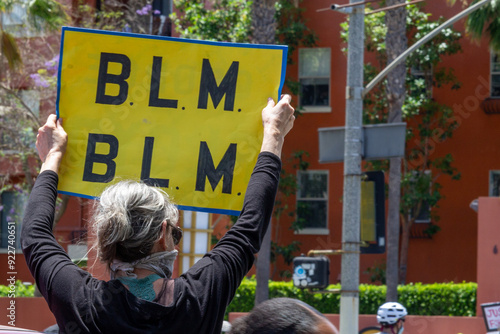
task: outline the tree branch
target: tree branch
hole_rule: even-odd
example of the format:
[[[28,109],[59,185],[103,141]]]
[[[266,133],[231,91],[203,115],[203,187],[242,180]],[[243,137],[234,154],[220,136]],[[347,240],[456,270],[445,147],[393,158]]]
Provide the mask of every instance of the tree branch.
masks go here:
[[[7,92],[9,94],[15,97],[20,103],[24,108],[26,112],[34,122],[35,126],[34,125],[33,129],[37,130],[40,125],[38,117],[34,114],[30,107],[23,101],[21,97],[16,94],[15,91],[8,88],[1,84],[0,83],[0,88]]]

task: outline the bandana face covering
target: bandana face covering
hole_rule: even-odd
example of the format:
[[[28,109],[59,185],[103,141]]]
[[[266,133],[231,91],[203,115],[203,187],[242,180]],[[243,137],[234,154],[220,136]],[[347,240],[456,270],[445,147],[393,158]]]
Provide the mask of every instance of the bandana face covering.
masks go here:
[[[130,262],[124,262],[114,259],[110,266],[111,271],[110,275],[111,279],[115,279],[115,275],[117,271],[124,271],[127,277],[136,278],[138,277],[133,272],[135,268],[140,268],[150,270],[156,273],[163,278],[171,278],[174,263],[178,253],[177,249],[172,251],[157,252],[136,261]]]

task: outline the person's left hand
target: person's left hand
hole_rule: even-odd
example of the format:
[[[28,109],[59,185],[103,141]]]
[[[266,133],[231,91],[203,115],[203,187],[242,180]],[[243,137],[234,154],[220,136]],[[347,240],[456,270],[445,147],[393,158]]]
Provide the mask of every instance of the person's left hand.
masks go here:
[[[46,164],[49,164],[51,168],[56,167],[56,173],[61,160],[66,150],[67,140],[67,135],[62,125],[62,120],[57,118],[56,114],[51,114],[48,118],[46,123],[41,127],[39,128],[37,138],[36,145],[40,158],[47,168]]]

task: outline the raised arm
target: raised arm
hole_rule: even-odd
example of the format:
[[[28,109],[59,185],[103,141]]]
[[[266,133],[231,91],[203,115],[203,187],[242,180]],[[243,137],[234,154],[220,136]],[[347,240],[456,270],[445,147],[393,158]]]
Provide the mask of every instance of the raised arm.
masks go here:
[[[281,152],[286,134],[292,129],[295,118],[294,115],[294,108],[290,105],[291,99],[290,95],[284,94],[277,105],[272,98],[269,98],[267,106],[262,110],[262,118],[264,130],[264,136],[261,148],[261,152],[271,152],[281,158]]]
[[[285,94],[277,104],[270,98],[268,104],[262,112],[264,130],[264,136],[260,154],[248,185],[242,210],[237,222],[217,244],[211,253],[221,255],[224,259],[222,272],[226,272],[228,285],[223,287],[228,290],[231,297],[244,275],[248,272],[254,261],[254,254],[259,251],[263,237],[270,222],[279,181],[281,166],[280,156],[285,137],[292,127],[294,120],[294,110],[290,104],[291,97]]]
[[[34,277],[41,292],[47,298],[47,291],[55,273],[60,269],[62,263],[71,263],[67,255],[54,238],[52,230],[57,194],[58,171],[62,157],[66,149],[67,135],[61,125],[61,120],[57,120],[56,115],[49,115],[46,124],[39,128],[36,145],[42,162],[41,171],[33,188],[26,208],[21,231],[21,244],[29,268]]]
[[[63,156],[66,150],[67,140],[67,135],[62,126],[62,120],[57,118],[55,114],[51,114],[48,118],[46,123],[41,127],[39,128],[37,138],[36,145],[40,158],[43,162],[40,173],[46,170],[51,170],[58,173],[60,164]]]

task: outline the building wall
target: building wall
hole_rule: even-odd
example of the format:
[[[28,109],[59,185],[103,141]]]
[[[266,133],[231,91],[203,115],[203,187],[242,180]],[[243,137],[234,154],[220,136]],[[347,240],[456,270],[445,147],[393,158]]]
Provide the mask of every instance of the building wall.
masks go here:
[[[439,177],[444,197],[440,202],[437,212],[441,218],[437,223],[442,229],[430,239],[410,239],[407,281],[429,283],[455,281],[476,281],[477,228],[476,213],[468,207],[470,202],[480,196],[488,196],[488,170],[500,168],[498,156],[500,149],[500,138],[498,134],[500,115],[485,114],[479,104],[489,96],[489,77],[490,55],[486,39],[478,44],[465,37],[461,40],[463,52],[442,59],[444,65],[453,68],[463,88],[453,92],[447,87],[433,89],[435,99],[452,107],[459,126],[451,139],[435,142],[433,156],[442,156],[448,153],[453,153],[456,166],[462,175],[461,181],[452,181],[446,176]],[[311,249],[341,249],[343,163],[319,164],[317,129],[322,127],[343,126],[345,121],[345,92],[347,59],[341,50],[344,46],[340,39],[340,24],[345,18],[344,14],[331,11],[319,12],[315,10],[329,7],[330,1],[302,1],[309,26],[319,35],[318,47],[331,47],[331,100],[332,111],[328,113],[306,113],[297,117],[294,128],[287,137],[283,156],[286,160],[294,151],[301,150],[309,152],[310,169],[329,169],[329,202],[328,219],[330,234],[325,236],[321,235],[299,236],[288,230],[286,217],[282,219],[281,238],[284,245],[296,239],[302,243],[301,250],[304,254]],[[426,11],[433,13],[433,20],[440,15],[449,18],[461,10],[460,4],[449,8],[444,0],[427,3]],[[368,255],[361,255],[361,282],[369,282],[369,276],[363,272],[369,267],[385,261],[385,255]],[[335,283],[340,273],[340,257],[331,257],[331,281]],[[288,67],[288,76],[297,78],[298,70],[297,64]],[[455,23],[455,29],[464,32],[464,22]]]

